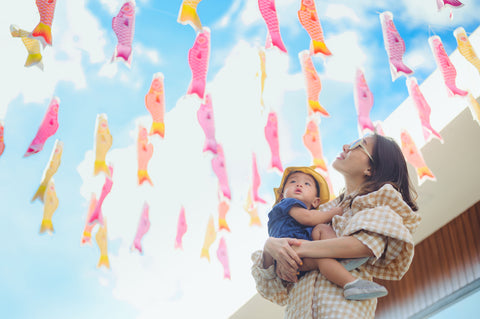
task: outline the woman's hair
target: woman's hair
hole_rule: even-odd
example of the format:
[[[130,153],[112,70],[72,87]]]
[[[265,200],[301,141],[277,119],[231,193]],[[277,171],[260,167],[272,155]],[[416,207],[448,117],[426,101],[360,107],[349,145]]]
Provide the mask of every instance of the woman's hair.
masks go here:
[[[413,187],[409,178],[407,166],[405,159],[401,150],[397,143],[391,138],[376,134],[373,135],[375,140],[372,153],[373,161],[370,161],[372,173],[363,184],[356,195],[350,201],[350,206],[356,196],[365,195],[379,189],[386,184],[391,184],[395,189],[401,193],[403,199],[410,207],[413,211],[417,211],[418,207],[415,202],[417,195]],[[344,194],[340,194],[341,202],[344,198]]]

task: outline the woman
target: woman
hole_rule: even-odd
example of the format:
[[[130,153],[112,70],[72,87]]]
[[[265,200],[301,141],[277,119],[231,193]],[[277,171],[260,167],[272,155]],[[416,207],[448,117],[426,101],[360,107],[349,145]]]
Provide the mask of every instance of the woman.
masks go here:
[[[255,252],[252,256],[253,263],[252,274],[256,282],[258,292],[267,299],[281,305],[286,305],[285,318],[374,318],[377,299],[354,301],[345,299],[342,293],[343,289],[333,284],[318,272],[314,270],[314,263],[308,262],[308,258],[352,258],[369,257],[366,263],[353,271],[354,276],[369,281],[374,277],[389,280],[399,280],[407,271],[413,258],[414,246],[412,234],[420,222],[414,197],[416,195],[409,180],[407,166],[401,150],[394,140],[375,134],[360,139],[352,144],[343,146],[343,151],[331,165],[345,177],[345,191],[336,199],[321,206],[320,210],[328,210],[335,206],[342,206],[344,210],[343,216],[335,216],[332,220],[332,226],[337,234],[337,238],[309,242],[286,238],[270,238],[265,242],[264,250]],[[296,273],[300,270],[313,270],[297,280]],[[304,265],[301,258],[306,258]],[[292,284],[284,281],[297,282]]]

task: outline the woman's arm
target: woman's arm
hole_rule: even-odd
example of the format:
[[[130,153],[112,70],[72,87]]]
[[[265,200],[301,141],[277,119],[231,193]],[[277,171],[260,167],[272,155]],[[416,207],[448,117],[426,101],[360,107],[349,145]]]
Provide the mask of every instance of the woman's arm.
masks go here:
[[[256,288],[259,294],[270,301],[280,305],[285,306],[288,300],[288,290],[280,278],[275,274],[274,267],[270,266],[267,270],[263,268],[263,251],[257,251],[252,254],[252,259],[253,263],[252,268],[252,274],[256,284]]]
[[[335,215],[342,215],[344,210],[340,207],[336,207],[326,211],[309,210],[302,207],[297,206],[293,206],[289,212],[290,216],[296,220],[300,224],[308,226],[315,226],[319,224],[329,223]]]
[[[277,265],[276,267],[278,276],[287,281],[294,282],[298,281],[296,275],[299,267],[303,264],[301,260],[294,250],[293,247],[300,245],[300,241],[292,238],[275,238],[271,237],[266,240],[263,252],[263,266],[265,269],[271,266],[276,259]]]
[[[313,241],[301,241],[301,245],[292,247],[299,257],[304,258],[304,257],[315,258],[351,258],[368,257],[375,256],[371,249],[356,238],[352,236],[345,236],[343,237]]]

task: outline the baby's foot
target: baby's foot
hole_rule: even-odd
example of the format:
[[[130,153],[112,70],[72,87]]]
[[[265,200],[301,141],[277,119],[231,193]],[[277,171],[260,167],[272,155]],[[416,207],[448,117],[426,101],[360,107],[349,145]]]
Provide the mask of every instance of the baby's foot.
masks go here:
[[[348,283],[344,286],[344,297],[349,300],[364,300],[373,298],[377,298],[385,296],[389,293],[386,288],[372,281],[365,280],[361,279],[356,279],[355,281]]]

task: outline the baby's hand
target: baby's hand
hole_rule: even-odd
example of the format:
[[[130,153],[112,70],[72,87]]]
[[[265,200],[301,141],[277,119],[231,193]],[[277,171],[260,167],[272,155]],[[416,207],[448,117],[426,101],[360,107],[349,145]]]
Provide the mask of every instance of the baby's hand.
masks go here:
[[[344,211],[342,207],[336,207],[332,208],[332,210],[333,211],[335,215],[341,215],[339,216],[343,215]]]

